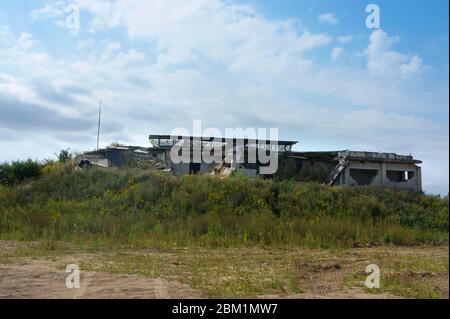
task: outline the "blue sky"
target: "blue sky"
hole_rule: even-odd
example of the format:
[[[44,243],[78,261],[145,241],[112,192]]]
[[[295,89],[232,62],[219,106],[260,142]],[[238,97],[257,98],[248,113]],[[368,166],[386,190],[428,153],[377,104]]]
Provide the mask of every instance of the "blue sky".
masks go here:
[[[186,1],[138,0],[45,0],[39,1],[1,1],[0,6],[0,148],[0,161],[29,157],[43,159],[67,146],[77,152],[95,147],[96,115],[99,98],[105,103],[102,145],[115,141],[146,146],[148,133],[169,133],[178,126],[191,129],[193,120],[201,119],[204,127],[215,127],[222,131],[229,127],[277,127],[280,138],[300,140],[297,150],[324,150],[349,149],[411,153],[423,161],[424,188],[427,192],[446,194],[448,190],[448,71],[448,1],[350,1],[196,0]],[[375,2],[381,9],[381,29],[367,29],[365,6]],[[80,13],[79,30],[66,23],[75,4]]]

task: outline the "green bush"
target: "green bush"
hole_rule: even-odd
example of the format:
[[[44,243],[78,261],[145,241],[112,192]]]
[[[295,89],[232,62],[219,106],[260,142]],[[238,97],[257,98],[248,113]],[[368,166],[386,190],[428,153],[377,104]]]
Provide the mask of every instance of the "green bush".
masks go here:
[[[58,154],[55,154],[59,163],[66,163],[72,160],[72,155],[69,150],[71,149],[63,149],[65,150],[61,150]]]
[[[30,179],[39,178],[42,174],[42,167],[40,163],[33,161],[30,159],[26,161],[15,161],[11,163],[6,163],[0,164],[0,184],[6,185],[10,185]]]

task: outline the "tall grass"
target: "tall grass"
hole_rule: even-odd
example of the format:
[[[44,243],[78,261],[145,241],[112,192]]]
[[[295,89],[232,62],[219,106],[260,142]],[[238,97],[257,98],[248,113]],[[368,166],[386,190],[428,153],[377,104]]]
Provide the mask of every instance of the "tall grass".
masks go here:
[[[235,177],[224,180],[210,176],[190,176],[174,177],[167,174],[133,169],[94,169],[72,172],[71,167],[65,164],[46,169],[42,177],[20,185],[0,186],[0,238],[24,240],[60,240],[145,246],[187,246],[296,245],[311,247],[350,247],[373,244],[385,244],[408,245],[448,242],[448,198],[382,188],[332,188],[313,183],[301,184],[295,182],[257,179],[252,181],[244,177]]]

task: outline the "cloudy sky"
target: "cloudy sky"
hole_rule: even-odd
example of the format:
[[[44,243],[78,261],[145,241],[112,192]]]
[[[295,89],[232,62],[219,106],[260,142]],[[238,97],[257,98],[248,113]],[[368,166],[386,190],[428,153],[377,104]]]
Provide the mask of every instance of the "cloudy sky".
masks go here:
[[[327,150],[348,149],[412,154],[423,161],[423,181],[426,192],[446,194],[449,188],[449,113],[448,83],[449,69],[448,1],[376,1],[381,10],[381,29],[368,29],[365,23],[369,1],[181,0],[38,0],[34,1],[0,1],[0,161],[30,158],[44,160],[63,148],[79,151],[94,149],[96,142],[96,125],[99,99],[104,106],[101,146],[114,141],[136,145],[148,145],[148,134],[167,134],[177,127],[192,129],[192,120],[201,120],[204,128],[279,128],[279,138],[300,140],[297,150]],[[80,18],[77,29],[76,13],[79,8]]]

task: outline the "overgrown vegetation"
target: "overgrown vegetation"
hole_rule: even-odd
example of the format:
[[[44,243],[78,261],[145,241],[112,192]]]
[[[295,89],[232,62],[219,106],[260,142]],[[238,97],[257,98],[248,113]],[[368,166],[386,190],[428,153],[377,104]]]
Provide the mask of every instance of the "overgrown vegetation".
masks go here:
[[[42,174],[42,164],[39,163],[30,159],[26,161],[15,161],[11,163],[0,163],[0,184],[7,185],[12,185],[26,180],[40,177]]]
[[[92,169],[84,171],[73,171],[72,163],[62,164],[53,163],[42,170],[44,174],[40,178],[16,185],[0,186],[0,238],[24,240],[58,240],[87,241],[101,244],[116,243],[140,246],[168,247],[187,246],[225,247],[230,246],[286,246],[296,245],[310,247],[352,247],[364,245],[389,244],[401,245],[434,244],[448,242],[448,195],[444,198],[391,189],[326,187],[315,183],[301,184],[292,181],[252,180],[239,176],[223,180],[210,176],[192,176],[174,177],[167,174],[133,169]]]
[[[29,159],[25,161],[14,161],[10,163],[6,162],[4,163],[0,163],[0,185],[12,185],[16,184],[32,179],[36,179],[40,177],[43,173],[47,172],[53,166],[70,162],[73,156],[74,155],[69,152],[69,148],[64,150],[62,150],[57,154],[55,154],[57,161],[50,159],[45,160],[42,162],[36,161]]]
[[[70,153],[70,149],[62,149],[59,154],[55,154],[59,163],[66,163],[72,159],[72,154]]]

